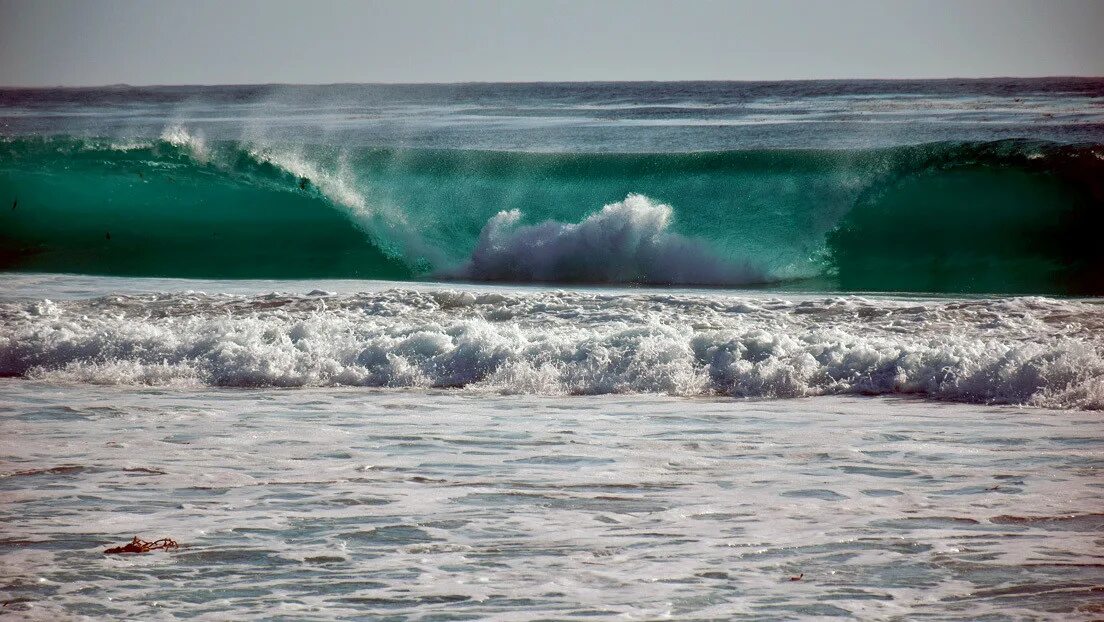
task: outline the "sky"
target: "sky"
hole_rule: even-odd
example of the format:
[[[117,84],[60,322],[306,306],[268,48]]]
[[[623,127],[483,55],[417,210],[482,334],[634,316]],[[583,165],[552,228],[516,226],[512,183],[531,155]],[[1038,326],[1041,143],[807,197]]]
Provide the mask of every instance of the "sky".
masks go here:
[[[47,86],[51,85],[404,82],[646,80],[774,80],[820,78],[912,78],[1072,75],[1104,76],[1104,0],[678,0],[398,0],[394,1],[190,0],[0,0],[0,85]]]

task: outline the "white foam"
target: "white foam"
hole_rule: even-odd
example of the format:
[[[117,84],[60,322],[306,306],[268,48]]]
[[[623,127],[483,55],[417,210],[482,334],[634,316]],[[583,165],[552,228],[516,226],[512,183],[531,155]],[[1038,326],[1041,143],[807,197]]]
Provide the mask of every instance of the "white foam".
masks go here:
[[[905,394],[963,402],[1028,404],[1065,408],[1104,409],[1104,353],[1099,330],[1104,314],[1097,304],[1039,299],[925,302],[834,298],[800,301],[735,297],[611,293],[427,291],[395,290],[363,294],[242,296],[187,293],[114,297],[90,300],[12,302],[0,305],[0,375],[87,383],[248,387],[370,386],[459,388],[527,394],[653,393],[771,398],[837,394]]]
[[[566,282],[676,284],[712,285],[760,283],[768,281],[766,271],[748,262],[734,262],[720,258],[702,242],[671,232],[672,208],[639,194],[630,194],[622,201],[610,204],[576,224],[550,221],[535,225],[520,225],[521,213],[517,210],[499,212],[486,223],[469,261],[446,276],[477,280],[500,280],[520,282]]]

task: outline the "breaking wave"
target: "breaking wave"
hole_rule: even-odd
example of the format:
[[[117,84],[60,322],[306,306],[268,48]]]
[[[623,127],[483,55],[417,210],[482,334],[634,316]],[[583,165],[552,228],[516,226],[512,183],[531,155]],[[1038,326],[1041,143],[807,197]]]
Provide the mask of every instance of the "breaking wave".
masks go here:
[[[859,298],[781,299],[702,296],[544,292],[391,291],[379,293],[242,296],[186,293],[112,297],[75,301],[35,300],[0,304],[0,375],[65,382],[226,387],[288,387],[343,386],[456,388],[526,394],[666,393],[675,395],[773,398],[836,394],[895,394],[964,402],[1025,404],[1059,408],[1104,409],[1104,311],[1099,303],[1027,298],[997,300],[919,301]]]
[[[715,285],[812,280],[818,290],[1104,294],[1104,249],[1095,238],[1104,221],[1104,152],[1099,145],[1067,146],[1019,141],[932,144],[868,150],[781,150],[654,154],[536,153],[278,145],[210,141],[176,126],[156,140],[128,141],[60,137],[0,140],[0,198],[12,207],[0,210],[0,270],[224,278],[454,278],[475,280]]]

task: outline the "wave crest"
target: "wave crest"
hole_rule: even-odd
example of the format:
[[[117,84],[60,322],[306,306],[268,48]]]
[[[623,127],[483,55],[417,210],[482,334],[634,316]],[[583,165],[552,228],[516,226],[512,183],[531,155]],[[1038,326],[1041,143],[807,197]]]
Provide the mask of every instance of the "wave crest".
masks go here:
[[[639,194],[629,194],[623,201],[611,203],[577,223],[545,222],[533,225],[519,225],[522,215],[519,210],[502,211],[490,219],[483,228],[468,263],[444,275],[464,279],[521,282],[562,282],[721,285],[760,283],[768,281],[766,271],[748,262],[721,258],[702,242],[669,231],[673,209]]]

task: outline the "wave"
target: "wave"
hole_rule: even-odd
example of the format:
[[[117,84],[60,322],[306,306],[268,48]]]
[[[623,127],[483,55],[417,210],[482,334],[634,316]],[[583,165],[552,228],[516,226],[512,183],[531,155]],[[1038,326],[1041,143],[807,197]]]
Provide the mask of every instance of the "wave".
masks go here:
[[[310,179],[277,157],[234,146],[207,144],[202,138],[174,128],[157,141],[117,142],[79,139],[9,140],[0,144],[0,195],[11,201],[11,208],[2,210],[0,230],[0,268],[8,270],[131,275],[286,278],[333,274],[385,278],[411,278],[412,271],[397,251],[379,242],[372,229],[374,218],[346,195],[337,176],[316,171]]]
[[[813,279],[818,287],[845,290],[1104,294],[1104,251],[1094,237],[1104,223],[1104,146],[1026,142],[948,143],[866,150],[783,150],[648,154],[534,153],[281,145],[212,141],[180,128],[169,128],[159,140],[133,141],[63,137],[0,139],[0,195],[13,208],[0,210],[0,270],[226,278],[452,278],[521,281],[733,285]]]
[[[778,398],[834,394],[903,395],[963,402],[1025,404],[1056,408],[1104,409],[1104,311],[1099,303],[1033,298],[946,301],[884,300],[848,297],[796,300],[710,296],[507,291],[483,293],[439,290],[429,291],[394,290],[376,293],[242,296],[189,293],[122,296],[63,302],[40,300],[0,303],[0,375],[80,383],[230,387],[290,387],[345,386],[456,388],[524,394],[668,393],[673,395]]]

